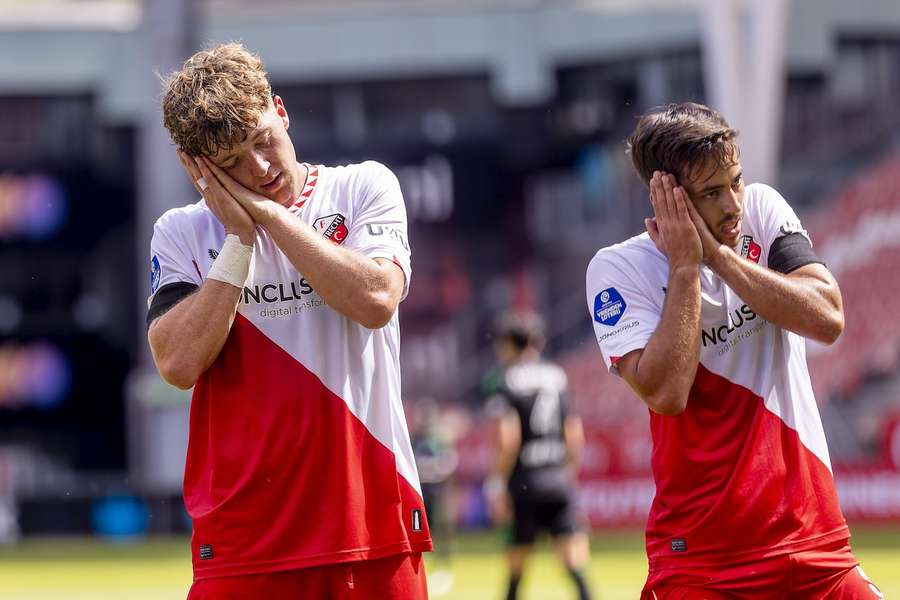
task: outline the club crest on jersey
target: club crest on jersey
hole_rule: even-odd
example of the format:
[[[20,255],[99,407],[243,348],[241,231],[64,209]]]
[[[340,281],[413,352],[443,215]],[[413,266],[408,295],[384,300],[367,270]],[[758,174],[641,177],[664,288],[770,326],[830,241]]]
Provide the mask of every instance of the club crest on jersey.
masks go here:
[[[613,286],[602,291],[596,295],[593,309],[595,321],[606,326],[615,326],[621,318],[627,308],[627,304],[619,293]]]
[[[761,256],[761,247],[753,241],[752,236],[744,235],[742,237],[740,253],[741,256],[753,262],[758,264]]]
[[[337,213],[326,216],[317,218],[314,223],[315,230],[334,243],[339,244],[343,243],[347,236],[349,231],[345,221],[347,220],[342,214]]]
[[[154,255],[151,260],[150,286],[150,290],[151,294],[155,293],[159,285],[161,276],[161,269],[158,257]]]

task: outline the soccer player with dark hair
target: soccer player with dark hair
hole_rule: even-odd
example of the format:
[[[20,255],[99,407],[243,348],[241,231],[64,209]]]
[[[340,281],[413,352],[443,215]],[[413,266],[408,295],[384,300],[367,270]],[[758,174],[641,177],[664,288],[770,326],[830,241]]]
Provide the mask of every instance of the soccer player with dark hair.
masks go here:
[[[515,600],[526,562],[538,534],[546,530],[553,537],[557,552],[576,586],[579,600],[590,599],[584,574],[589,558],[589,543],[576,515],[574,495],[578,468],[584,437],[580,418],[568,412],[566,401],[566,375],[560,367],[540,358],[544,340],[544,325],[538,314],[523,312],[511,312],[501,316],[495,325],[495,351],[500,367],[486,377],[486,411],[492,419],[496,460],[484,486],[491,516],[497,522],[505,522],[511,515],[512,525],[508,552],[509,580],[506,600]]]
[[[272,92],[260,59],[238,44],[224,44],[194,55],[165,82],[164,119],[183,166],[202,200],[167,212],[157,222],[152,236],[148,336],[156,366],[165,381],[182,388],[193,388],[184,490],[185,503],[193,523],[192,553],[194,574],[189,600],[288,598],[424,600],[427,596],[422,552],[432,547],[400,395],[398,304],[407,293],[411,275],[405,206],[396,176],[375,161],[335,168],[298,162],[287,131],[290,121],[283,100]]]
[[[849,546],[849,531],[839,506],[824,434],[809,378],[805,353],[806,338],[832,344],[843,331],[844,317],[841,294],[835,279],[817,256],[794,211],[777,191],[764,184],[745,185],[736,133],[719,113],[697,103],[668,104],[643,116],[630,138],[629,150],[635,169],[649,187],[654,216],[645,221],[646,233],[598,251],[587,269],[587,299],[596,338],[608,368],[622,377],[649,408],[653,448],[651,461],[656,490],[645,533],[650,572],[642,595],[643,600],[765,598],[801,600],[882,598],[860,568]]]

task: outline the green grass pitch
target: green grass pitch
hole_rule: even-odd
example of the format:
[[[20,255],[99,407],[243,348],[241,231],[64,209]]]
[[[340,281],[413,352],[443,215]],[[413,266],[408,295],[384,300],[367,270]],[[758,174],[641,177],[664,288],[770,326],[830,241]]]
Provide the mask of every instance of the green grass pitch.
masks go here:
[[[9,600],[178,600],[185,598],[191,579],[187,538],[152,539],[135,544],[111,544],[86,538],[26,540],[14,548],[0,548],[0,599]],[[433,585],[431,598],[451,600],[490,600],[503,598],[504,564],[500,536],[496,534],[459,535],[449,565],[453,583],[450,590],[440,595]],[[646,562],[642,547],[642,534],[637,529],[594,536],[592,547],[592,559],[589,575],[596,597],[602,600],[629,600],[637,597],[646,572]],[[885,527],[854,527],[854,549],[866,572],[881,588],[888,598],[900,598],[900,525]],[[540,545],[523,582],[520,597],[524,600],[567,600],[574,597],[571,585],[546,545]],[[445,566],[431,556],[428,573],[435,574]]]

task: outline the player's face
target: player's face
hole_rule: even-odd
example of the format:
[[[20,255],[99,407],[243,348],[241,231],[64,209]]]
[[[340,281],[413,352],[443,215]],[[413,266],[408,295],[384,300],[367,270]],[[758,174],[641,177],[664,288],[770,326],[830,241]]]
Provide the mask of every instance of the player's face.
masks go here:
[[[717,165],[697,170],[696,175],[686,180],[684,187],[697,211],[703,219],[714,236],[719,242],[731,247],[736,247],[740,234],[745,190],[741,166],[739,162],[725,169]]]
[[[261,117],[257,126],[249,131],[245,141],[230,148],[221,150],[212,158],[213,162],[222,168],[243,186],[285,206],[290,206],[300,195],[304,182],[300,176],[302,172],[296,160],[295,150],[288,134],[289,119],[281,97],[275,96]]]
[[[510,366],[517,360],[519,353],[514,345],[508,340],[504,338],[500,338],[495,341],[494,346],[495,354],[500,364],[504,366]]]

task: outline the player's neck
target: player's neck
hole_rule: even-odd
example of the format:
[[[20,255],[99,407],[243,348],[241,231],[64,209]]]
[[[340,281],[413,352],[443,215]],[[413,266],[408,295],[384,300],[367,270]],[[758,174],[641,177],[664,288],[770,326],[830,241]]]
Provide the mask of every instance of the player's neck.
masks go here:
[[[294,187],[291,194],[292,198],[291,203],[297,202],[299,199],[308,181],[309,175],[309,168],[305,163],[295,162],[294,175],[293,179],[294,183]]]
[[[513,366],[525,364],[532,364],[540,361],[540,354],[538,351],[531,349],[527,349],[522,351],[509,366]]]

